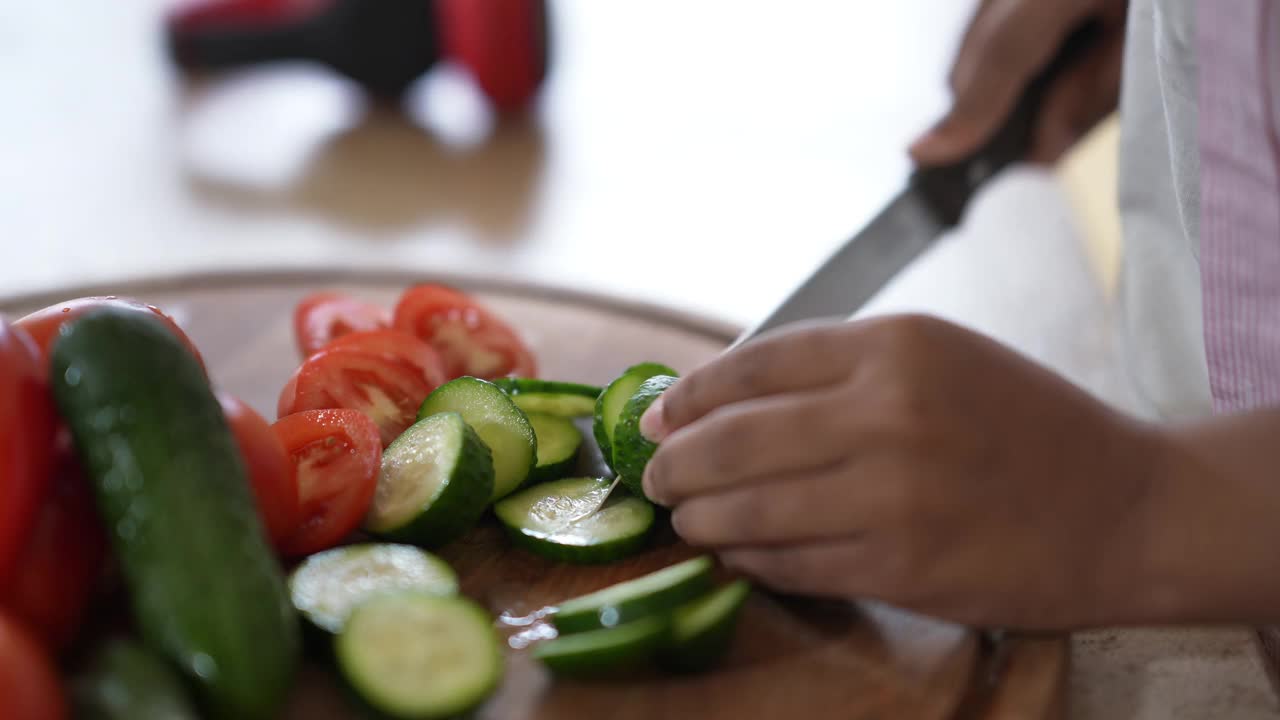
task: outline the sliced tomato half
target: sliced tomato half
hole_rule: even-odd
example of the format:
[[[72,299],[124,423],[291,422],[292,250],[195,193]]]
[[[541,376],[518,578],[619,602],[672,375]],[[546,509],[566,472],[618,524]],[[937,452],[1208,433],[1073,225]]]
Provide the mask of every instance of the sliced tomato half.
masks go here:
[[[51,305],[17,320],[14,324],[30,334],[42,356],[46,359],[60,328],[69,321],[91,310],[103,307],[110,307],[141,312],[159,316],[168,327],[203,365],[203,359],[195,345],[174,319],[156,307],[132,298],[114,296],[77,298]]]
[[[402,296],[395,309],[393,318],[394,328],[410,333],[427,342],[441,354],[447,376],[451,379],[466,375],[487,379],[509,376],[536,377],[537,369],[534,355],[515,330],[489,310],[464,293],[442,285],[432,284],[411,288]]]
[[[29,630],[12,615],[0,609],[0,716],[8,720],[61,720],[68,715],[56,668],[51,657],[40,645]]]
[[[304,358],[318,352],[335,339],[344,335],[355,332],[384,329],[390,326],[390,314],[385,308],[336,292],[318,292],[303,298],[295,308],[294,319],[295,338],[300,352]]]
[[[345,409],[304,411],[282,418],[272,426],[293,462],[301,512],[300,523],[291,537],[283,544],[282,551],[286,556],[303,556],[337,545],[359,526],[372,501],[380,467],[382,448],[377,427],[361,412]]]
[[[45,381],[47,373],[38,350],[25,331],[10,326],[0,319],[0,594],[13,580],[15,563],[33,528],[40,508],[48,495],[54,469],[56,420],[52,397]]]
[[[292,464],[283,446],[267,421],[249,406],[228,393],[218,392],[217,397],[246,465],[260,517],[272,543],[278,547],[296,530],[300,511]]]

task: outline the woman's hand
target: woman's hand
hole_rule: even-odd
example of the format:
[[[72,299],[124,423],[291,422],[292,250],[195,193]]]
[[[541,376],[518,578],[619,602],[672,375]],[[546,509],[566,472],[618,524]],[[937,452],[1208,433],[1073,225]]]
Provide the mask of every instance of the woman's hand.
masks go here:
[[[674,527],[688,542],[720,551],[725,562],[782,591],[840,597],[872,597],[961,622],[1019,627],[1069,628],[1140,617],[1149,488],[1163,454],[1162,436],[1109,410],[1076,387],[997,343],[939,320],[918,316],[895,316],[838,324],[812,325],[761,338],[711,362],[676,383],[643,418],[642,431],[661,443],[643,478],[647,494],[674,509]]]
[[[915,162],[923,166],[946,164],[958,160],[977,149],[1004,122],[1027,83],[1047,65],[1071,31],[1090,18],[1100,20],[1102,37],[1083,58],[1063,73],[1049,91],[1033,136],[1030,160],[1043,163],[1053,162],[1097,123],[1116,108],[1119,94],[1127,2],[1123,0],[983,0],[965,35],[948,80],[954,97],[952,107],[936,126],[915,141],[909,150]]]

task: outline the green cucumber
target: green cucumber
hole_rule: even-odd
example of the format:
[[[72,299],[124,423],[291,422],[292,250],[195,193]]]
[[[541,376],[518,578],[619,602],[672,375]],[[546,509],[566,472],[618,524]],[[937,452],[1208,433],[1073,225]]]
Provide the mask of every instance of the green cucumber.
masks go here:
[[[511,493],[524,483],[536,465],[536,441],[533,429],[524,412],[514,404],[509,396],[492,383],[472,377],[462,377],[449,382],[434,390],[421,405],[418,416],[420,420],[437,413],[451,411],[459,413],[467,424],[471,426],[491,451],[494,471],[494,482],[491,500],[497,500]]]
[[[627,401],[622,410],[614,430],[612,465],[620,476],[624,485],[633,493],[641,497],[646,497],[642,487],[643,472],[657,446],[640,433],[640,420],[644,413],[660,395],[676,382],[676,378],[668,375],[658,375],[645,380]]]
[[[452,568],[439,557],[411,545],[370,543],[338,547],[309,556],[294,570],[288,581],[294,606],[304,618],[320,629],[330,633],[340,632],[353,609],[372,597],[411,590],[438,596],[452,596],[458,593],[458,578]]]
[[[51,353],[51,383],[60,414],[69,427],[83,466],[94,485],[99,513],[111,539],[129,593],[135,622],[147,643],[194,681],[216,717],[253,719],[275,717],[291,685],[300,654],[299,627],[280,568],[260,521],[240,452],[200,363],[157,317],[107,308],[90,312],[63,327]]]
[[[563,636],[540,643],[533,649],[533,656],[557,674],[578,677],[605,675],[635,668],[649,661],[662,647],[668,636],[669,620],[667,616],[660,615],[643,618],[617,627],[601,629]]]
[[[361,700],[380,714],[401,720],[429,720],[460,716],[481,704],[497,686],[503,674],[503,652],[488,613],[471,601],[460,597],[444,598],[425,594],[409,593],[376,597],[354,609],[341,633],[335,637],[335,656],[342,675]]]
[[[142,645],[130,640],[118,638],[110,640],[96,652],[85,673],[72,682],[70,695],[75,717],[87,720],[200,720],[180,678],[171,666]]]
[[[648,616],[669,613],[681,605],[702,595],[711,589],[714,564],[711,556],[700,556],[643,576],[561,603],[552,616],[553,623],[561,634],[568,634],[624,624]]]
[[[494,504],[495,513],[514,542],[532,552],[554,560],[585,564],[611,562],[636,552],[646,541],[654,523],[654,509],[647,501],[619,492],[614,493],[598,511],[584,517],[609,491],[611,481],[599,478],[568,478],[533,486]]]
[[[695,672],[708,669],[723,657],[730,648],[740,613],[750,593],[750,584],[744,580],[737,580],[676,609],[672,616],[671,633],[659,656],[661,664],[669,670],[680,672]]]
[[[610,384],[599,396],[594,409],[593,433],[605,460],[612,467],[613,458],[612,443],[616,423],[625,404],[644,381],[656,375],[678,376],[676,371],[662,364],[649,362],[632,366]]]
[[[593,414],[596,401],[603,389],[599,387],[574,383],[523,378],[500,378],[493,381],[498,387],[511,396],[516,405],[528,413],[541,413],[569,418],[578,417],[589,417]]]
[[[538,483],[563,478],[570,474],[574,469],[583,438],[581,431],[567,418],[547,414],[530,412],[528,416],[537,440],[537,464],[529,479],[529,483]]]
[[[452,541],[470,529],[484,512],[493,493],[495,469],[489,448],[458,412],[440,412],[421,419],[407,429],[384,451],[373,501],[364,521],[364,529],[379,537],[433,547]]]

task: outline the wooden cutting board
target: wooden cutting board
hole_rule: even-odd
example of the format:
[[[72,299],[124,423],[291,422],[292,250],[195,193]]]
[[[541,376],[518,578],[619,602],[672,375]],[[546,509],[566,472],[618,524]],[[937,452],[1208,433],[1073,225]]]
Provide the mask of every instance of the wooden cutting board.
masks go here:
[[[529,617],[557,602],[667,565],[697,553],[665,531],[650,550],[627,561],[599,568],[554,564],[509,546],[495,527],[483,526],[440,552],[458,570],[465,593],[489,609],[509,646],[505,682],[478,717],[495,720],[719,718],[838,718],[842,719],[1059,718],[1068,656],[1064,638],[1012,638],[994,672],[974,632],[872,603],[835,603],[755,593],[744,610],[731,654],[715,672],[693,676],[646,674],[622,681],[571,682],[552,679],[523,649],[538,624]],[[274,419],[275,396],[299,360],[292,340],[292,309],[302,294],[321,289],[337,290],[390,306],[405,286],[425,280],[420,276],[332,274],[186,277],[107,288],[80,289],[7,303],[0,310],[12,316],[70,297],[112,294],[132,296],[164,308],[187,329],[206,359],[215,382]],[[734,328],[667,311],[590,296],[517,285],[439,278],[473,292],[522,331],[538,356],[543,377],[604,385],[628,365],[645,360],[660,361],[684,373],[719,353],[736,333]],[[305,669],[287,717],[320,719],[354,717],[327,670],[315,663]]]

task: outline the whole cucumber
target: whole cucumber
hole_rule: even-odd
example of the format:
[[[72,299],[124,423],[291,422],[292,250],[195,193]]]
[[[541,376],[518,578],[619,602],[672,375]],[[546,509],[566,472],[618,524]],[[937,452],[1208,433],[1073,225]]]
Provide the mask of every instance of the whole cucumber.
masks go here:
[[[100,513],[125,577],[135,619],[145,641],[194,680],[211,712],[219,718],[265,719],[276,715],[291,684],[299,656],[299,629],[280,567],[268,543],[248,485],[247,472],[218,403],[197,360],[158,318],[103,308],[64,325],[51,353],[51,382],[59,410],[70,429],[84,467],[93,480]]]

